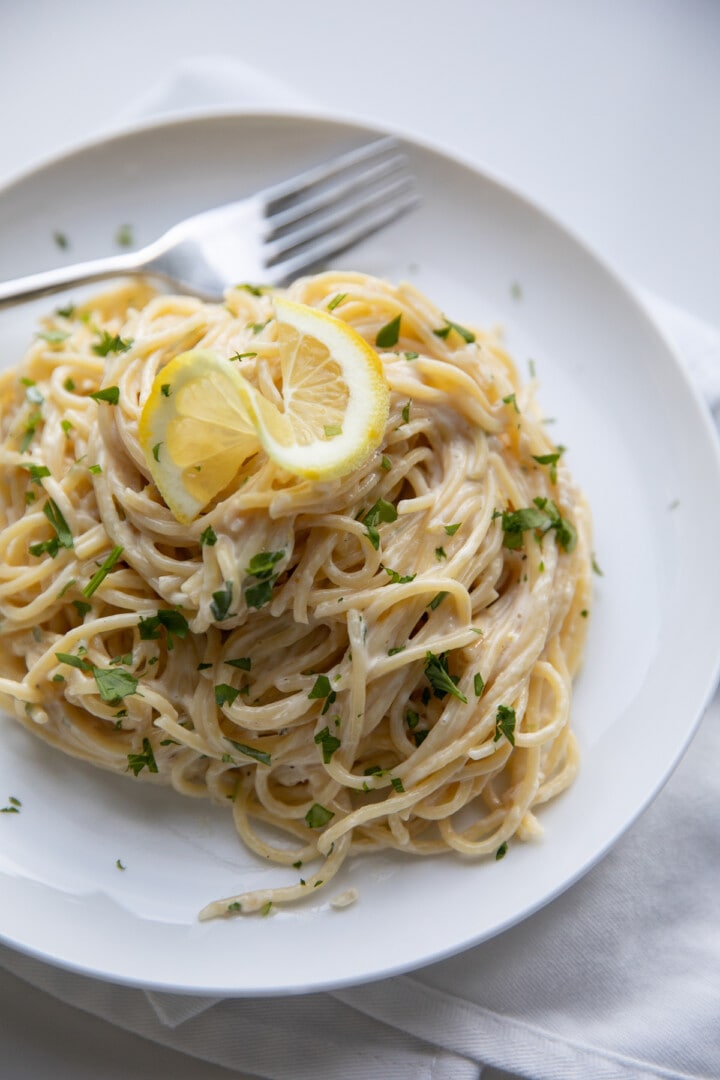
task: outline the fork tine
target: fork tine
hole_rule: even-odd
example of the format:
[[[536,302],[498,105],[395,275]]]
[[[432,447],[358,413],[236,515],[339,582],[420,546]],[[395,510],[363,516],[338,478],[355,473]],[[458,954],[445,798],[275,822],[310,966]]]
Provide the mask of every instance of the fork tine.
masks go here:
[[[388,136],[349,151],[309,169],[285,181],[282,181],[260,193],[265,206],[266,214],[270,215],[288,207],[284,205],[290,200],[310,193],[314,189],[338,177],[345,172],[349,172],[358,166],[398,151],[398,142],[393,138]]]
[[[343,226],[370,214],[386,205],[393,206],[406,197],[415,193],[414,181],[410,177],[402,176],[362,193],[361,197],[332,207],[328,212],[315,214],[301,225],[286,233],[275,241],[267,244],[265,258],[267,265],[272,266],[296,250],[315,241],[320,241],[325,235],[331,236]]]
[[[316,268],[332,257],[342,253],[393,222],[418,205],[420,199],[415,190],[406,187],[391,201],[385,201],[334,231],[322,234],[318,239],[299,248],[294,248],[287,259],[269,265],[271,280],[277,284],[288,283],[304,271]]]
[[[397,154],[374,163],[360,170],[356,170],[348,175],[344,172],[338,180],[317,190],[311,189],[295,199],[287,208],[267,216],[267,229],[264,235],[266,241],[276,240],[291,226],[326,208],[330,208],[351,197],[396,174],[403,173],[408,176],[406,158]]]

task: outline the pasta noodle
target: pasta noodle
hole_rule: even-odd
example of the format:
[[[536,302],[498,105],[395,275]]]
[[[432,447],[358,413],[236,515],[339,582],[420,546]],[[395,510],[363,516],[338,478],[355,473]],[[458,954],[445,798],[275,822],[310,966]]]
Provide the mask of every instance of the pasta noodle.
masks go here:
[[[418,291],[357,274],[331,272],[297,281],[286,294],[300,303],[334,311],[374,346],[379,330],[400,314],[400,340],[381,355],[392,398],[383,442],[362,466],[342,478],[315,484],[282,471],[261,451],[243,465],[233,483],[191,524],[180,524],[159,497],[137,438],[138,417],[156,374],[169,359],[197,345],[231,359],[265,394],[276,394],[277,340],[270,295],[259,289],[232,288],[223,306],[154,292],[145,282],[122,283],[83,305],[49,316],[21,364],[0,374],[0,701],[27,728],[56,747],[101,767],[231,806],[237,831],[248,849],[287,868],[286,885],[210,901],[202,917],[257,910],[304,898],[317,886],[328,886],[348,855],[387,848],[422,857],[450,849],[467,857],[502,855],[509,840],[538,835],[537,808],[572,783],[578,755],[570,724],[571,679],[580,665],[590,594],[590,527],[587,507],[540,418],[532,381],[522,382],[496,336],[452,323]]]

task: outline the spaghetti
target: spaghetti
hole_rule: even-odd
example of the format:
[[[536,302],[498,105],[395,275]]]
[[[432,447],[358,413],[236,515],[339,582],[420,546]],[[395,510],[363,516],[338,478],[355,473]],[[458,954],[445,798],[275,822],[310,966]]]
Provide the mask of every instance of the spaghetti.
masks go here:
[[[47,319],[21,365],[0,375],[0,696],[4,706],[35,735],[92,764],[231,806],[237,831],[248,849],[287,868],[287,884],[209,902],[202,917],[257,910],[302,899],[316,886],[328,886],[349,854],[388,848],[420,856],[451,850],[472,858],[503,853],[509,840],[537,835],[536,808],[572,783],[578,755],[570,724],[571,680],[580,663],[590,595],[590,528],[587,507],[539,416],[532,382],[523,383],[497,339],[450,321],[422,294],[359,274],[328,273],[298,281],[286,293],[298,303],[333,311],[375,347],[379,332],[399,317],[397,340],[379,350],[392,398],[382,445],[349,475],[317,484],[280,470],[261,450],[242,465],[232,483],[190,524],[180,524],[159,497],[137,438],[138,417],[157,372],[177,354],[197,346],[230,358],[259,389],[270,384],[278,343],[270,296],[257,288],[230,289],[224,306],[155,293],[144,283],[124,283],[78,308],[63,309]]]

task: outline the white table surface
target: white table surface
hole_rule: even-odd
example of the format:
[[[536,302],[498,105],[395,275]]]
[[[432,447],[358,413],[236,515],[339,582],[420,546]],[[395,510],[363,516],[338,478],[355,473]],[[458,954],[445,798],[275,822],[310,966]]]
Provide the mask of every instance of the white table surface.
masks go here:
[[[362,5],[274,0],[203,0],[202,4],[139,0],[113,4],[99,0],[0,0],[0,182],[109,126],[136,99],[186,58],[215,55],[240,59],[297,88],[301,95],[344,112],[428,137],[502,175],[554,213],[629,278],[720,326],[720,217],[717,206],[720,195],[720,5],[713,0],[511,0],[364,0]],[[239,1074],[188,1059],[76,1011],[0,972],[0,1075],[6,1080],[172,1077],[182,1080],[214,1080]]]

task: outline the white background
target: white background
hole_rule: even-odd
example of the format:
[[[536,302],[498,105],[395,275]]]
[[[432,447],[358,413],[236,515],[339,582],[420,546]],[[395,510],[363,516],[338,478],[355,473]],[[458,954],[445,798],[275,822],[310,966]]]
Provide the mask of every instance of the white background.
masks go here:
[[[299,98],[428,138],[506,178],[554,213],[630,279],[720,326],[720,4],[711,0],[423,0],[365,0],[361,3],[281,0],[206,0],[201,4],[162,0],[22,0],[0,0],[0,181],[116,123],[132,104],[188,57],[213,56],[239,59],[296,88]],[[7,975],[0,978],[0,1072],[6,1080],[175,1076],[182,1080],[231,1076],[226,1070],[193,1062],[68,1009]]]

